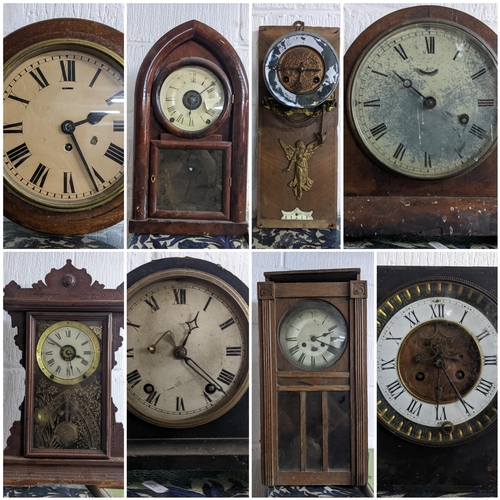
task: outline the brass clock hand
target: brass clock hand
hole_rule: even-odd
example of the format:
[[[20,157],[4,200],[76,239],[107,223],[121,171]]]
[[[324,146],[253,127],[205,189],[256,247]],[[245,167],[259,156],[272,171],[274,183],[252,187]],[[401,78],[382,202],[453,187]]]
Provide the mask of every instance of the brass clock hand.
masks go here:
[[[154,354],[156,351],[156,346],[163,337],[167,334],[169,334],[173,344],[174,344],[174,348],[177,347],[173,338],[172,333],[170,330],[167,330],[167,331],[163,333],[155,343],[149,346],[148,346],[147,350],[152,354]]]

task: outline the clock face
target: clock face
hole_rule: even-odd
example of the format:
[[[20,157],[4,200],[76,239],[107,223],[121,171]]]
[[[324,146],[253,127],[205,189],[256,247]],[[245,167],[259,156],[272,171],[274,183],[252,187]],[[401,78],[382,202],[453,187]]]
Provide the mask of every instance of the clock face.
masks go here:
[[[497,334],[496,325],[497,309],[496,302],[485,292],[469,283],[442,278],[412,284],[398,291],[380,305],[378,311],[378,327],[379,333],[377,349],[378,385],[378,416],[381,423],[402,438],[424,445],[451,445],[473,439],[496,424],[497,400]]]
[[[495,54],[480,38],[470,31],[450,22],[427,20],[410,23],[384,33],[371,44],[360,58],[351,76],[347,92],[349,120],[359,141],[367,152],[386,169],[411,178],[435,180],[462,174],[477,166],[495,148],[497,136],[497,64]]]
[[[124,139],[124,94],[123,65],[118,57],[103,48],[88,47],[83,43],[71,42],[31,48],[7,62],[4,69],[4,178],[8,187],[29,203],[58,211],[80,210],[103,204],[123,191]]]
[[[320,371],[334,364],[342,355],[346,347],[348,339],[348,333],[346,321],[340,311],[330,303],[319,300],[303,300],[291,307],[284,316],[279,327],[279,344],[286,359],[299,368],[310,371]]]
[[[98,339],[89,327],[81,323],[73,321],[63,321],[54,324],[45,330],[38,341],[36,349],[36,356],[38,365],[42,372],[51,380],[59,384],[70,385],[80,383],[94,373],[100,361],[100,348]]]
[[[339,74],[339,65],[337,55],[329,42],[317,34],[300,31],[286,34],[274,42],[269,49],[264,59],[263,70],[265,84],[272,95],[283,105],[294,108],[310,108],[320,105],[331,96],[337,86]]]
[[[170,73],[159,87],[159,106],[166,120],[170,123],[172,128],[187,132],[201,132],[211,127],[221,118],[227,106],[227,93],[222,80],[206,67],[188,65],[179,68]]]
[[[210,274],[190,269],[170,269],[144,278],[129,288],[127,332],[128,340],[127,355],[128,409],[142,419],[154,424],[166,427],[193,427],[209,422],[221,416],[236,404],[248,387],[248,318],[247,305],[237,292],[223,281]]]

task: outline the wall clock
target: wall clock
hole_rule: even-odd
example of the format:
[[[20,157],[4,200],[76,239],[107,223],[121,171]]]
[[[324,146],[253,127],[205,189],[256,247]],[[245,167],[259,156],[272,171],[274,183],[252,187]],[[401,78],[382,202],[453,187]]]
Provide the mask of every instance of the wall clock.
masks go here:
[[[183,258],[168,258],[149,262],[128,274],[127,369],[129,424],[128,438],[129,468],[144,469],[166,460],[169,468],[182,468],[187,465],[211,469],[224,463],[239,468],[248,466],[248,361],[249,349],[248,326],[248,291],[245,285],[230,273],[216,265],[199,259]],[[151,446],[154,437],[156,445]]]
[[[304,27],[304,23],[299,21],[293,27],[267,26],[259,28],[259,84],[258,181],[257,227],[294,228],[303,227],[332,228],[337,226],[336,208],[337,182],[336,158],[337,152],[337,139],[336,135],[337,117],[335,94],[339,76],[339,63],[337,55],[339,42],[339,28],[328,28]]]
[[[496,234],[496,198],[497,84],[496,34],[479,21],[464,13],[447,7],[413,7],[392,13],[373,24],[358,37],[346,53],[346,105],[345,166],[345,219],[346,235],[355,236],[399,234],[444,235],[483,235]]]
[[[381,267],[379,271],[379,290],[384,298],[379,301],[377,321],[378,331],[377,356],[378,387],[377,408],[379,427],[378,442],[379,456],[378,475],[380,488],[392,490],[402,488],[415,492],[425,488],[429,491],[496,491],[496,453],[497,393],[497,301],[493,294],[496,289],[496,268],[390,268]]]
[[[211,28],[197,21],[189,21],[168,32],[154,45],[142,63],[136,85],[135,118],[133,212],[129,225],[130,232],[142,234],[187,234],[242,235],[247,233],[246,212],[247,127],[248,111],[248,86],[244,68],[236,52],[222,36]]]
[[[359,279],[360,269],[273,272],[265,273],[266,281],[258,284],[259,316],[259,342],[261,393],[261,454],[263,483],[267,485],[365,485],[367,481],[366,346],[366,282]]]
[[[114,289],[106,289],[83,269],[76,269],[69,259],[64,267],[52,270],[45,278],[29,288],[22,288],[12,280],[5,288],[4,306],[18,332],[14,339],[22,354],[21,363],[26,371],[26,389],[20,421],[13,423],[4,453],[4,483],[11,485],[28,485],[40,483],[63,483],[94,484],[113,487],[123,487],[123,425],[114,421],[116,409],[111,398],[111,371],[115,363],[114,354],[121,344],[120,329],[123,325],[123,286]]]
[[[76,19],[53,19],[29,25],[14,32],[4,38],[4,213],[10,219],[28,228],[47,233],[68,235],[88,233],[102,229],[123,220],[124,111],[123,48],[123,35],[112,28],[92,21]]]

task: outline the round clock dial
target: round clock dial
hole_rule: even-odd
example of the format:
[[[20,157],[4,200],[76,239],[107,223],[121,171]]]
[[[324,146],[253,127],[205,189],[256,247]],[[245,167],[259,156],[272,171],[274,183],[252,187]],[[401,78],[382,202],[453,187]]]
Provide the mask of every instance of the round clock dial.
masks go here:
[[[334,364],[342,355],[346,347],[348,339],[348,332],[346,322],[340,311],[329,302],[318,300],[303,300],[291,307],[284,316],[279,326],[279,344],[286,359],[299,368],[310,371],[320,371]]]
[[[378,383],[378,417],[382,424],[401,437],[424,445],[452,445],[474,438],[496,424],[497,378],[497,353],[496,302],[484,291],[469,283],[440,278],[409,285],[395,293],[381,304],[378,311],[378,327],[379,333],[377,351]]]
[[[167,127],[175,132],[198,133],[211,129],[215,125],[220,126],[226,117],[230,109],[229,102],[231,94],[228,80],[217,66],[199,58],[188,58],[189,65],[184,61],[173,65],[173,71],[168,70],[165,78],[160,77],[159,82],[156,86],[156,106],[159,112],[159,117]]]
[[[427,20],[412,22],[386,32],[374,41],[361,56],[352,72],[347,93],[349,118],[353,129],[363,147],[376,161],[389,170],[411,178],[434,180],[462,174],[480,164],[496,145],[497,133],[497,63],[495,54],[482,40],[469,30],[447,21]]]
[[[221,416],[236,404],[248,387],[248,318],[247,305],[234,289],[218,278],[208,273],[191,269],[172,269],[157,273],[137,282],[129,289],[128,306],[128,407],[135,415],[153,424],[168,427],[193,427],[209,422]]]
[[[4,178],[7,186],[27,202],[54,211],[82,210],[105,203],[123,191],[124,138],[124,116],[123,65],[119,58],[104,48],[78,41],[62,41],[31,47],[9,60],[4,67]]]
[[[100,357],[100,346],[97,338],[90,328],[81,323],[73,321],[62,321],[52,325],[43,332],[38,341],[36,349],[36,357],[39,368],[48,378],[59,384],[70,385],[79,383],[94,373],[99,363]]]
[[[310,32],[298,31],[283,35],[271,45],[264,59],[263,69],[264,81],[269,91],[275,99],[285,106],[296,108],[310,108],[320,105],[331,96],[337,86],[339,74],[339,65],[337,55],[329,42],[320,36]]]

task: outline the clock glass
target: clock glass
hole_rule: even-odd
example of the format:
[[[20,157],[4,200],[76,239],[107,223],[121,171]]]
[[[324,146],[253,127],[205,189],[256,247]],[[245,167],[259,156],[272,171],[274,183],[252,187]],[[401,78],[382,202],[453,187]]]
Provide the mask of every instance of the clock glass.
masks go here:
[[[411,284],[397,291],[379,305],[377,358],[378,376],[378,417],[380,422],[391,431],[404,439],[425,445],[442,446],[458,444],[474,438],[495,426],[497,419],[497,308],[495,299],[484,291],[469,283],[447,278],[440,278]]]
[[[212,421],[225,413],[237,403],[248,388],[248,312],[246,303],[232,287],[222,280],[208,273],[192,269],[169,269],[150,275],[129,287],[127,332],[128,340],[127,357],[128,409],[142,420],[164,427],[193,427]]]
[[[123,62],[114,54],[105,48],[83,42],[63,40],[31,47],[7,61],[4,67],[4,179],[7,187],[29,203],[56,211],[81,210],[101,205],[123,192],[124,139],[124,97]]]
[[[360,144],[380,165],[391,171],[414,179],[431,180],[446,178],[464,173],[478,165],[495,148],[497,137],[497,56],[486,43],[472,32],[452,22],[436,20],[410,22],[380,35],[363,53],[352,72],[347,92],[349,120]]]
[[[286,359],[299,368],[310,371],[321,371],[335,363],[342,356],[348,341],[348,332],[346,322],[341,312],[334,306],[326,301],[318,300],[302,300],[291,307],[284,316],[279,327],[279,344],[282,352]]]

